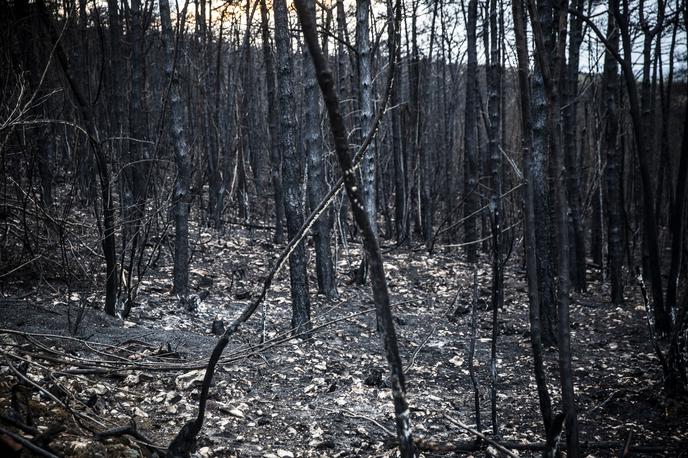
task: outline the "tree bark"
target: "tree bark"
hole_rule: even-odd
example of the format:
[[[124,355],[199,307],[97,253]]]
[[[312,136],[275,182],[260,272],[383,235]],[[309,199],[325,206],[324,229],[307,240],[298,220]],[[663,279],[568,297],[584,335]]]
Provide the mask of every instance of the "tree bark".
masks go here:
[[[531,153],[532,135],[530,93],[528,78],[529,60],[526,36],[526,21],[523,0],[512,0],[512,11],[518,63],[518,82],[520,98],[521,143],[523,148],[526,192],[524,205],[525,221],[525,252],[529,301],[529,317],[531,333],[531,346],[533,354],[534,372],[537,388],[539,404],[546,434],[548,437],[552,421],[552,411],[551,398],[548,387],[543,355],[539,289],[535,228],[538,224],[535,214],[535,191]]]
[[[676,188],[670,220],[670,232],[672,237],[670,266],[666,297],[667,307],[675,317],[673,325],[675,333],[680,332],[683,326],[678,301],[678,283],[681,270],[684,263],[684,251],[685,204],[688,193],[688,141],[688,108],[684,114],[683,138],[681,148],[676,184]],[[684,11],[684,26],[688,24],[688,12]],[[663,121],[668,124],[669,119]],[[670,98],[666,103],[671,103]],[[671,86],[671,77],[669,82]]]
[[[183,121],[184,109],[181,99],[179,77],[176,67],[176,58],[177,54],[171,20],[170,9],[168,0],[159,0],[161,27],[165,53],[164,73],[170,84],[170,131],[177,172],[173,198],[175,226],[174,264],[173,284],[175,293],[182,298],[186,296],[188,291],[189,267],[189,226],[188,222],[190,207],[189,190],[191,178],[191,161]],[[179,33],[181,37],[183,26],[180,26]]]
[[[282,170],[284,189],[284,201],[288,238],[294,238],[304,222],[301,185],[301,165],[304,161],[299,156],[296,144],[296,124],[291,106],[294,100],[293,78],[287,6],[285,0],[275,0],[273,5],[275,25],[275,39],[277,51],[277,84],[280,130],[279,128],[280,144],[283,155]],[[306,268],[306,253],[305,244],[300,242],[289,257],[292,309],[292,332],[301,333],[310,329],[310,303],[308,291],[308,280]]]
[[[554,282],[554,269],[551,242],[554,232],[551,219],[550,202],[550,191],[547,178],[549,141],[547,122],[547,98],[545,92],[542,70],[536,65],[533,74],[531,100],[532,124],[532,145],[530,167],[533,180],[534,204],[535,219],[539,223],[534,226],[536,237],[536,250],[538,273],[537,278],[539,283],[540,317],[543,344],[547,346],[555,346],[557,342],[556,331],[556,305]],[[541,24],[546,37],[544,51],[536,50],[535,55],[541,52],[550,53],[549,34],[552,27],[551,10],[547,11],[539,3],[537,19]]]
[[[611,10],[608,14],[607,37],[609,48],[605,51],[603,81],[603,95],[605,115],[604,120],[604,134],[603,138],[606,155],[605,182],[607,190],[607,232],[607,236],[611,290],[611,299],[614,304],[621,306],[624,302],[623,259],[623,198],[623,158],[617,139],[619,119],[619,82],[616,62],[612,52],[618,53],[619,45],[619,35]]]
[[[281,170],[281,158],[279,141],[279,131],[277,103],[275,93],[275,77],[274,60],[270,40],[267,5],[265,0],[261,0],[260,6],[261,12],[261,28],[264,64],[266,73],[268,130],[270,141],[271,179],[272,181],[275,210],[275,235],[274,237],[275,243],[284,243],[284,209]]]
[[[391,369],[391,381],[396,417],[396,424],[401,456],[407,458],[414,456],[414,449],[411,430],[408,405],[405,396],[405,385],[403,368],[399,354],[391,311],[389,305],[389,295],[378,240],[374,232],[362,199],[349,151],[348,134],[339,110],[339,102],[334,85],[334,79],[318,43],[314,17],[308,11],[303,0],[296,0],[295,4],[305,39],[312,55],[319,83],[327,108],[338,161],[343,173],[345,188],[350,201],[355,220],[363,235],[364,245],[370,261],[370,274],[377,314],[388,361]],[[399,2],[397,2],[397,22],[400,16]]]
[[[130,310],[136,298],[132,279],[134,268],[143,253],[146,232],[144,227],[145,205],[147,197],[150,163],[150,158],[147,145],[148,125],[145,108],[143,104],[144,98],[145,78],[144,71],[145,67],[143,17],[141,0],[132,0],[130,10],[131,15],[129,37],[131,44],[131,96],[129,106],[129,137],[126,158],[128,162],[125,166],[124,175],[126,181],[123,202],[123,244],[122,263],[127,267],[123,273],[128,278],[123,284],[126,294],[125,310]]]
[[[478,113],[477,108],[477,40],[476,36],[477,16],[477,0],[469,0],[466,28],[467,38],[467,57],[466,76],[464,152],[464,193],[465,197],[464,214],[464,237],[465,243],[469,243],[466,248],[467,261],[472,263],[477,261],[477,244],[473,243],[477,238],[477,218],[475,214],[480,206],[480,197],[477,190],[479,167],[478,161],[477,124]]]
[[[657,228],[657,222],[654,210],[654,201],[649,160],[647,153],[647,141],[642,114],[635,75],[633,69],[632,43],[628,12],[628,0],[623,0],[623,12],[621,5],[621,0],[610,0],[610,7],[619,30],[620,35],[623,46],[623,58],[619,57],[626,86],[633,129],[635,145],[642,185],[642,212],[644,240],[648,255],[648,261],[645,271],[650,280],[653,298],[653,313],[657,329],[660,334],[667,334],[671,326],[669,314],[664,305],[661,274],[661,268],[659,260],[659,248]],[[660,7],[664,5],[660,1]]]
[[[391,121],[392,139],[391,151],[393,160],[394,172],[394,185],[395,195],[394,199],[395,211],[395,229],[396,241],[399,245],[407,237],[406,230],[407,211],[406,206],[407,197],[405,163],[403,153],[400,112],[400,73],[397,68],[394,75],[395,81],[392,88],[391,103],[393,108],[390,112]],[[399,43],[400,35],[398,30],[388,29],[388,55],[394,55],[398,61],[397,50],[394,46],[394,42]],[[388,18],[392,18],[394,14],[393,0],[386,0]],[[394,32],[398,35],[393,36]]]
[[[490,200],[490,218],[492,238],[492,332],[490,369],[491,383],[492,430],[494,436],[499,436],[499,428],[497,412],[497,341],[499,333],[498,313],[503,306],[504,293],[503,282],[502,237],[502,206],[501,202],[502,186],[502,166],[499,135],[500,118],[499,114],[500,108],[499,94],[500,90],[500,56],[498,44],[499,32],[497,22],[497,0],[490,0],[489,9],[489,26],[490,60],[488,70],[487,86],[488,100],[488,152],[489,156],[491,193]]]
[[[547,123],[549,130],[553,162],[553,168],[556,172],[554,183],[557,212],[558,240],[558,355],[560,381],[565,419],[568,454],[574,458],[579,456],[579,446],[578,427],[574,389],[570,334],[569,311],[570,306],[569,245],[568,219],[569,209],[566,191],[566,171],[561,134],[561,120],[560,116],[561,102],[560,93],[561,79],[565,73],[566,63],[566,41],[568,10],[568,0],[558,3],[558,9],[554,9],[553,4],[545,0],[540,4],[545,12],[552,11],[557,16],[556,43],[556,51],[550,56],[545,50],[545,35],[540,21],[535,19],[535,0],[529,0],[533,35],[537,48],[537,62],[542,74],[547,102]],[[553,42],[555,30],[550,31]]]
[[[304,53],[304,63],[308,68],[306,72],[305,91],[306,107],[304,132],[308,169],[307,195],[310,209],[313,211],[326,194],[325,166],[323,158],[322,140],[320,134],[320,96],[316,76],[312,68],[312,60],[306,47]],[[332,210],[327,210],[316,222],[313,231],[314,235],[316,259],[316,272],[319,292],[331,299],[338,298],[335,279],[335,272],[330,245],[332,222]],[[306,0],[306,7],[315,15],[315,0]]]
[[[578,83],[580,48],[583,39],[581,14],[585,4],[585,0],[574,0],[573,8],[580,14],[572,16],[570,25],[569,60],[566,69],[566,77],[563,87],[563,112],[565,156],[565,163],[567,170],[567,177],[566,186],[570,201],[569,232],[569,250],[571,279],[573,287],[581,292],[585,289],[586,281],[586,260],[585,239],[582,227],[582,218],[580,206],[581,186],[577,135]]]
[[[356,46],[358,53],[358,69],[360,120],[359,130],[362,135],[370,129],[373,113],[372,57],[371,55],[369,18],[370,14],[370,0],[356,0]],[[378,232],[377,221],[375,175],[375,157],[373,148],[368,148],[365,153],[361,168],[364,205],[371,221],[373,230],[376,236]]]

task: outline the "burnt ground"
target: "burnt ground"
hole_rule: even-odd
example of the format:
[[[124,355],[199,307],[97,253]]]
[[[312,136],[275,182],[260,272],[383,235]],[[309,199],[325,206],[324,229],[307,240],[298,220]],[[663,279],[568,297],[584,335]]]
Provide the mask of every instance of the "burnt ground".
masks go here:
[[[103,316],[101,292],[91,287],[72,293],[70,302],[58,285],[18,278],[4,283],[0,311],[0,412],[10,416],[12,391],[18,380],[8,362],[44,390],[28,388],[28,407],[39,432],[56,423],[67,427],[50,445],[56,454],[67,456],[150,456],[150,449],[127,436],[97,440],[92,433],[135,422],[138,430],[156,444],[166,446],[185,422],[195,416],[203,365],[217,339],[209,332],[215,318],[227,323],[239,314],[257,291],[279,249],[258,234],[254,243],[238,232],[223,238],[203,233],[192,263],[192,282],[196,291],[210,294],[190,312],[170,292],[171,266],[166,252],[155,270],[140,286],[138,306],[125,321]],[[387,367],[376,326],[369,287],[349,284],[347,273],[358,263],[359,245],[338,249],[339,301],[312,295],[312,318],[316,329],[310,341],[295,340],[278,342],[289,330],[290,314],[287,269],[279,274],[265,301],[267,345],[260,347],[261,310],[233,336],[214,380],[206,421],[199,440],[197,456],[287,457],[292,456],[395,456],[393,410],[390,391],[386,385]],[[588,292],[574,295],[570,314],[581,441],[619,443],[606,449],[586,449],[588,456],[616,456],[630,433],[632,444],[667,448],[666,456],[682,456],[688,451],[688,410],[683,403],[665,400],[661,388],[661,369],[650,342],[644,307],[635,289],[629,286],[626,307],[612,307],[598,271],[590,270]],[[474,439],[449,419],[475,426],[474,396],[468,369],[473,271],[457,252],[427,252],[388,248],[385,257],[401,354],[407,369],[407,389],[415,433],[440,445]],[[499,314],[498,367],[498,416],[503,441],[526,443],[543,441],[530,349],[527,299],[522,266],[514,259],[506,270],[505,307]],[[490,272],[486,261],[479,271],[479,324],[475,362],[479,377],[483,432],[490,433],[489,351],[491,342]],[[546,351],[549,380],[555,406],[559,404],[556,349]],[[80,305],[85,306],[85,317],[73,339],[69,330]],[[2,421],[3,428],[31,437]],[[493,451],[489,450],[457,455],[480,456]],[[635,456],[662,456],[658,450]],[[535,456],[536,452],[520,450],[520,456]],[[427,451],[424,456],[441,456],[440,451]]]

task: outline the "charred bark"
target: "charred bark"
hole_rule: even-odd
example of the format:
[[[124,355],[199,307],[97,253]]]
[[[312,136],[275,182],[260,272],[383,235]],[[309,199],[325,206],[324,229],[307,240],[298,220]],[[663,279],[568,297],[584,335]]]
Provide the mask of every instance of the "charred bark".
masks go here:
[[[303,158],[299,157],[296,142],[296,124],[291,107],[294,97],[292,65],[287,7],[285,0],[274,0],[275,38],[277,52],[277,90],[278,94],[280,147],[283,153],[282,172],[284,188],[284,201],[288,239],[295,237],[304,222],[301,187]],[[306,265],[306,253],[305,244],[300,242],[289,257],[292,309],[292,329],[294,333],[300,333],[310,328],[310,301],[308,291],[308,281]]]
[[[354,171],[348,143],[348,133],[339,109],[339,101],[334,84],[334,79],[318,42],[315,18],[309,12],[303,0],[296,0],[296,6],[304,37],[311,53],[319,83],[328,112],[338,161],[343,173],[345,187],[357,225],[361,230],[370,264],[370,274],[376,310],[382,333],[382,338],[391,371],[391,381],[396,417],[397,434],[402,457],[409,458],[415,455],[410,425],[409,410],[405,395],[405,383],[402,363],[399,354],[393,320],[389,305],[390,301],[378,240],[374,231],[363,203],[358,180]],[[399,2],[396,4],[396,23],[400,17]],[[389,26],[393,27],[394,22],[390,21]]]
[[[478,175],[479,171],[478,156],[477,120],[478,116],[477,103],[477,40],[476,36],[477,16],[477,0],[469,0],[467,22],[467,56],[466,76],[464,152],[464,193],[465,197],[464,214],[464,237],[465,243],[469,243],[466,248],[467,260],[471,262],[477,262],[477,246],[474,242],[478,238],[476,213],[480,206],[480,196],[478,192]]]
[[[312,70],[312,60],[307,50],[304,50],[304,57],[307,75],[305,86],[306,111],[305,116],[305,141],[308,169],[307,195],[310,209],[314,209],[326,194],[326,173],[323,148],[320,133],[320,96],[316,76]],[[335,279],[335,272],[330,245],[332,222],[332,210],[327,210],[315,223],[313,234],[315,243],[316,265],[316,272],[319,292],[331,299],[338,297]],[[315,12],[315,4],[313,0],[306,0],[306,7],[314,14]]]
[[[174,207],[175,229],[174,262],[173,284],[175,293],[181,297],[186,297],[188,290],[189,268],[189,227],[190,197],[189,190],[191,178],[191,159],[183,122],[184,108],[181,101],[179,75],[176,68],[177,54],[171,21],[169,4],[168,0],[159,0],[161,27],[165,53],[164,73],[170,84],[170,132],[177,171],[177,177],[175,182],[173,203]],[[181,30],[177,33],[181,35]]]

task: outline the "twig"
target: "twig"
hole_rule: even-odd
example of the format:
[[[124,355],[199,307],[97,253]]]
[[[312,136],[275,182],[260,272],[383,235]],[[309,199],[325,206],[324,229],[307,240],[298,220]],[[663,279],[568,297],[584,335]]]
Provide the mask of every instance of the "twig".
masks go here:
[[[620,458],[624,458],[629,455],[630,451],[630,447],[632,436],[632,432],[630,429],[628,433],[620,454]]]
[[[472,267],[473,273],[473,297],[471,303],[471,332],[469,346],[469,354],[468,361],[469,373],[474,394],[474,405],[476,424],[477,429],[481,429],[480,401],[479,382],[475,370],[474,361],[478,328],[477,313],[478,291],[478,274],[477,263],[473,263]]]
[[[434,326],[430,332],[423,341],[413,354],[409,363],[405,369],[404,368],[404,372],[406,372],[414,366],[416,357],[420,351],[425,345],[433,334],[437,328],[437,326]]]
[[[481,433],[466,425],[460,421],[452,418],[447,415],[443,416],[453,424],[475,435],[485,441],[496,447],[496,448],[504,453],[508,456],[512,458],[518,458],[518,456],[500,444]]]
[[[455,244],[450,244],[440,245],[444,248],[459,248],[482,243],[493,238],[493,234],[486,236],[476,240]],[[522,220],[520,219],[508,227],[503,229],[499,234],[503,234],[521,224]]]
[[[585,412],[584,415],[588,415],[591,413],[607,404],[610,401],[619,393],[623,391],[624,390],[620,389],[615,391],[612,394],[602,402],[601,403],[594,406]]]
[[[325,407],[321,407],[321,409],[332,413],[341,413],[351,418],[357,418],[369,421],[375,425],[391,437],[396,437],[396,434],[390,430],[374,419],[365,415],[357,414],[351,411],[346,409],[338,410],[330,409]]]
[[[654,328],[650,316],[650,305],[646,287],[643,278],[640,267],[636,266],[637,281],[641,291],[646,313],[646,319],[653,348],[658,357],[664,373],[666,375],[669,371],[669,367],[666,359],[658,343],[654,332]]]
[[[146,446],[161,451],[165,451],[165,448],[154,444],[151,440],[138,431],[135,423],[124,426],[121,426],[106,430],[95,434],[95,438],[100,441],[109,437],[116,437],[125,435],[129,435]]]

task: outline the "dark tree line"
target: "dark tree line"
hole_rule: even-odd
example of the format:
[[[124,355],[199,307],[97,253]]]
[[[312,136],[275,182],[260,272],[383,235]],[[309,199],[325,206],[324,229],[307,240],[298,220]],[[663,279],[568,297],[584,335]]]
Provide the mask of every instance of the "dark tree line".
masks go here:
[[[554,1],[550,0],[420,1],[296,2],[296,12],[283,0],[238,3],[201,0],[170,6],[168,0],[92,3],[82,0],[0,0],[0,230],[0,278],[26,275],[59,280],[66,290],[100,286],[104,312],[125,317],[135,305],[145,276],[166,263],[174,266],[170,282],[183,307],[192,291],[188,278],[198,232],[211,230],[222,238],[244,229],[255,239],[266,233],[277,250],[290,240],[288,254],[294,333],[308,333],[311,295],[317,292],[334,300],[345,285],[335,263],[339,248],[360,239],[366,248],[350,276],[360,283],[371,282],[392,373],[398,431],[404,455],[412,453],[405,398],[380,251],[381,244],[455,253],[472,263],[489,262],[492,276],[491,421],[493,435],[498,436],[497,371],[499,312],[505,299],[504,268],[514,254],[521,259],[528,285],[532,352],[544,431],[553,439],[565,424],[569,455],[579,455],[569,315],[572,302],[591,280],[609,283],[609,302],[623,307],[640,282],[648,285],[648,318],[669,396],[686,395],[687,244],[686,205],[688,160],[685,41],[688,14],[685,0]],[[557,347],[562,402],[552,399],[542,360],[547,347]],[[307,263],[308,237],[312,238],[316,263]],[[336,192],[343,182],[348,200]]]

